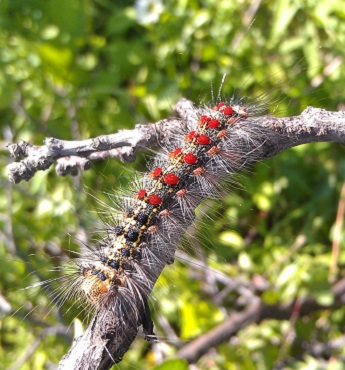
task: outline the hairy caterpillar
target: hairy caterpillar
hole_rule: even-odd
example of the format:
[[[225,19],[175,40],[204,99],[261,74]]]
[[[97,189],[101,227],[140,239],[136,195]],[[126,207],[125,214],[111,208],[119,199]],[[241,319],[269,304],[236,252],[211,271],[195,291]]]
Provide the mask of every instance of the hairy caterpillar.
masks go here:
[[[139,103],[155,90],[162,96],[164,95],[166,101],[169,100],[169,104],[176,102],[175,95],[169,92],[178,90],[180,95],[194,97],[196,103],[201,90],[208,89],[209,81],[213,79],[216,73],[221,73],[225,70],[232,69],[232,83],[234,87],[241,85],[243,81],[248,79],[248,75],[256,75],[256,78],[251,79],[252,83],[257,84],[257,81],[284,69],[289,71],[290,79],[294,79],[294,89],[298,88],[299,96],[309,91],[312,84],[301,85],[298,79],[295,80],[296,68],[292,68],[291,61],[301,58],[303,56],[313,63],[330,61],[335,54],[344,49],[333,40],[340,40],[338,37],[332,37],[331,35],[341,35],[341,29],[338,30],[334,14],[340,14],[335,11],[333,3],[329,3],[325,8],[323,3],[322,6],[304,8],[293,4],[281,6],[271,3],[253,2],[251,4],[259,5],[259,12],[253,11],[249,1],[233,6],[230,3],[210,3],[211,6],[199,3],[193,10],[184,11],[187,9],[177,10],[175,3],[170,9],[173,15],[179,13],[181,22],[175,22],[176,17],[169,17],[169,8],[166,8],[163,19],[167,27],[166,30],[158,24],[146,29],[140,28],[138,33],[138,25],[128,22],[129,19],[121,8],[127,6],[127,3],[122,5],[112,4],[104,13],[105,16],[94,23],[104,26],[104,29],[110,30],[119,23],[114,21],[110,15],[113,14],[124,20],[127,20],[128,28],[123,28],[124,41],[122,50],[119,33],[113,32],[113,36],[106,37],[107,45],[111,47],[111,52],[104,49],[104,52],[98,49],[104,38],[98,38],[103,33],[96,31],[96,39],[93,36],[93,27],[89,28],[91,32],[85,39],[98,42],[97,50],[91,50],[87,47],[80,50],[80,54],[74,46],[76,44],[80,45],[80,35],[76,41],[73,35],[67,36],[73,45],[70,50],[74,50],[72,59],[83,62],[83,60],[100,60],[102,62],[96,70],[88,70],[87,75],[91,79],[83,78],[82,92],[78,84],[71,91],[69,86],[66,87],[67,92],[64,90],[64,86],[54,84],[51,92],[50,87],[36,82],[29,62],[23,69],[22,51],[18,57],[7,58],[6,67],[2,70],[15,71],[16,64],[19,64],[19,72],[23,70],[25,75],[29,76],[29,83],[19,83],[24,87],[18,86],[19,97],[24,99],[13,99],[17,113],[16,117],[17,126],[13,127],[16,138],[26,138],[18,127],[18,119],[26,124],[21,124],[29,131],[32,128],[33,134],[30,136],[30,142],[36,142],[38,145],[41,141],[39,133],[41,129],[46,130],[45,136],[54,136],[59,138],[74,138],[69,136],[69,131],[62,128],[54,129],[60,122],[66,126],[73,120],[75,130],[76,119],[69,119],[71,117],[79,119],[81,138],[96,135],[92,132],[92,123],[97,123],[97,135],[115,131],[117,122],[143,122]],[[261,276],[262,271],[266,269],[266,276],[272,276],[271,287],[275,286],[275,280],[279,276],[277,272],[270,268],[270,262],[265,263],[259,258],[262,249],[266,260],[271,260],[272,267],[275,264],[274,261],[282,255],[289,255],[289,246],[293,245],[293,237],[287,237],[282,244],[279,233],[282,235],[286,231],[279,227],[283,219],[282,214],[294,216],[296,210],[305,205],[309,193],[323,194],[324,188],[333,188],[333,196],[327,198],[325,205],[315,200],[315,208],[319,209],[315,213],[318,219],[328,217],[331,220],[328,225],[332,224],[332,216],[329,216],[337,201],[337,192],[330,178],[329,187],[327,187],[320,176],[304,188],[301,186],[307,178],[308,170],[304,165],[303,170],[297,172],[297,168],[301,168],[302,156],[300,152],[291,152],[292,158],[297,159],[291,171],[280,162],[270,162],[260,168],[267,166],[267,178],[271,179],[275,192],[268,195],[274,211],[258,208],[254,205],[247,212],[248,217],[243,217],[243,212],[235,212],[234,209],[246,208],[241,196],[233,196],[234,202],[230,210],[227,199],[222,199],[224,213],[231,211],[231,217],[237,218],[240,221],[236,224],[223,217],[222,226],[219,226],[219,221],[210,222],[209,228],[213,234],[220,234],[219,230],[235,230],[246,240],[245,247],[229,253],[224,258],[217,242],[217,257],[228,262],[227,267],[235,276],[239,276],[239,279],[250,280],[253,276],[240,269],[240,258],[242,254],[252,257],[256,266],[261,265],[262,268],[251,269]],[[60,242],[58,236],[66,235],[68,232],[75,236],[73,226],[60,230],[54,225],[66,223],[69,221],[72,226],[77,222],[70,219],[73,217],[78,221],[80,212],[78,207],[70,206],[71,211],[59,213],[60,206],[69,202],[64,202],[66,196],[67,201],[69,193],[66,187],[60,186],[70,181],[62,179],[52,179],[51,172],[48,181],[45,176],[35,176],[37,178],[30,182],[29,186],[15,187],[13,198],[17,204],[14,203],[13,214],[14,228],[13,233],[18,236],[15,239],[18,248],[39,255],[49,240],[52,243],[56,242],[61,249],[69,249],[69,245],[65,239]],[[315,224],[310,219],[311,207],[307,211],[301,213],[305,216],[299,217],[298,225],[291,234],[297,235],[301,233],[308,236],[308,240],[311,245],[315,240],[324,244],[323,254],[328,250],[327,237],[329,229],[323,228],[322,236],[321,233],[316,235],[315,228],[319,225],[317,218],[314,216]],[[33,188],[38,189],[38,182],[42,187],[48,187],[48,195],[46,198],[49,201],[55,195],[54,181],[60,181],[59,189],[65,189],[63,200],[60,196],[59,202],[54,203],[54,216],[52,220],[48,217],[40,217],[38,210],[41,202],[35,194]],[[313,154],[303,152],[304,161],[309,161],[313,172],[316,166],[320,174],[320,170],[325,164],[329,166],[329,159],[333,153],[327,156],[315,150]],[[242,21],[246,21],[251,12],[252,16],[258,17],[257,27],[254,27],[252,36],[243,40],[241,49],[234,46],[239,36],[243,36]],[[10,24],[14,23],[12,35],[17,35],[17,32],[25,25],[23,35],[29,35],[29,26],[32,23],[40,30],[45,30],[44,23],[29,21],[23,22],[21,17],[14,17],[13,12],[10,13]],[[253,194],[253,198],[264,191],[261,190],[262,185],[258,179],[263,176],[259,175],[265,172],[262,169],[255,171],[257,175],[250,182],[243,179],[248,193]],[[265,220],[267,221],[267,232],[271,227],[276,230],[275,245],[265,242],[261,228]],[[174,65],[180,64],[176,59],[177,52],[187,63],[181,68],[192,72],[184,77],[177,73]],[[47,63],[41,61],[42,68],[39,68],[39,77],[43,77],[42,81],[51,81],[51,75],[47,76],[47,70],[50,70],[51,59]],[[36,88],[32,99],[30,99],[30,84],[42,86],[48,99],[39,99]],[[27,210],[25,217],[27,219],[22,221],[19,210],[18,193],[22,192],[25,199],[24,203]],[[49,117],[50,101],[59,101],[63,103],[54,105],[53,114],[46,124],[45,120],[42,123],[38,115],[44,108],[45,112],[42,112],[42,117]],[[326,32],[314,27],[314,33],[311,29],[310,20],[319,19],[319,15],[322,14],[322,22]],[[305,248],[313,256],[315,261],[320,258],[320,247],[306,246]],[[18,109],[22,100],[24,108],[33,119],[22,118]],[[336,89],[333,77],[332,86],[325,90],[324,98],[326,95],[335,97],[334,89]],[[279,183],[279,176],[285,181],[285,187],[288,182],[289,188],[278,194],[276,192],[279,185],[284,186],[284,183]],[[13,84],[2,89],[8,93],[2,95],[10,102]],[[2,103],[3,121],[13,122],[11,113],[8,115],[9,108],[4,112]],[[70,75],[80,75],[69,65],[64,68],[59,66],[58,70],[70,71]],[[46,261],[38,258],[40,266],[34,267],[35,270],[46,270]],[[26,10],[31,7],[28,3],[25,7],[18,6],[17,2],[8,2],[16,7],[25,10],[27,14],[35,14]],[[36,42],[23,44],[28,46],[30,53],[36,50]],[[64,321],[69,322],[69,318],[79,314],[75,308],[69,311],[69,316]],[[203,18],[196,24],[195,21],[198,10],[203,10]],[[69,107],[71,116],[61,119],[65,107]],[[159,312],[159,307],[166,306],[166,302],[161,299],[156,302],[157,312]],[[203,290],[196,290],[198,293],[193,294],[203,300],[205,296]],[[46,344],[45,348],[53,353],[58,346]],[[345,171],[341,171],[341,161],[336,164],[338,176]],[[247,230],[254,229],[254,240],[248,237]],[[293,205],[288,211],[283,206],[284,200]],[[316,271],[314,263],[311,268],[307,263],[305,266],[306,271]],[[114,110],[128,112],[127,115],[114,115]],[[176,48],[168,40],[177,39],[179,46]],[[109,110],[93,109],[98,104],[98,108],[108,104]],[[144,40],[143,48],[138,48],[137,39]],[[125,86],[131,87],[132,91],[127,93],[121,89]],[[87,231],[95,228],[90,224],[83,224]],[[25,322],[16,323],[17,330],[25,326]],[[201,330],[205,332],[210,326],[201,325],[198,323]],[[113,182],[112,174],[106,173],[109,183]],[[88,173],[84,175],[83,181],[87,183],[90,178]],[[114,50],[118,50],[116,58],[109,58]],[[258,222],[254,222],[250,214],[257,214]],[[82,18],[83,10],[77,12],[77,20]],[[74,184],[76,194],[80,193],[81,188]],[[252,253],[256,245],[262,244],[256,248],[259,250],[256,255]],[[85,121],[90,124],[90,130],[85,130]],[[155,319],[156,331],[159,336],[159,325]],[[164,40],[166,47],[162,50],[160,40]],[[266,49],[265,36],[271,41]],[[21,78],[23,73],[14,73],[13,76]],[[156,99],[151,103],[154,108],[158,107]],[[304,180],[299,182],[293,181],[294,176]],[[95,93],[85,95],[85,88]],[[341,98],[341,94],[339,94],[340,99],[334,99],[333,108]],[[207,87],[201,85],[201,80],[207,81]],[[114,167],[114,161],[108,162],[108,167]],[[291,260],[297,261],[297,255],[291,255]],[[23,281],[21,287],[33,284]],[[321,158],[315,167],[314,158]],[[236,346],[231,346],[231,352],[236,352]],[[41,122],[39,130],[34,122]],[[185,280],[193,284],[193,280],[188,277]],[[323,50],[314,52],[323,44]],[[175,82],[170,88],[169,79]],[[277,265],[283,271],[284,264]],[[178,288],[181,294],[187,290]],[[228,305],[228,308],[238,307],[237,305]],[[83,314],[84,306],[78,308]],[[73,108],[78,114],[73,117]],[[293,192],[294,196],[287,196],[289,192]],[[183,337],[175,325],[176,332]],[[163,78],[155,73],[162,72]],[[72,13],[63,7],[68,15]],[[139,89],[142,95],[134,93]],[[52,91],[59,91],[56,97]],[[312,230],[313,237],[310,237],[309,230]],[[168,297],[170,301],[174,301],[170,294]],[[192,300],[188,307],[191,312]],[[47,22],[54,24],[53,18]],[[35,231],[41,229],[43,231],[38,234]],[[169,281],[169,286],[174,284],[174,281]],[[107,84],[97,83],[106,80]],[[133,121],[126,118],[129,116],[133,117]],[[67,276],[66,278],[69,283],[72,280]],[[62,100],[60,94],[66,94]],[[285,222],[285,225],[291,225],[291,222]],[[64,269],[60,273],[69,273]],[[16,282],[22,280],[16,276]],[[303,105],[303,98],[298,100]],[[207,214],[212,213],[212,210],[207,210]],[[233,270],[229,269],[230,265],[233,264]],[[121,92],[116,91],[119,85]],[[241,191],[236,191],[236,194],[242,194]],[[32,307],[28,306],[27,311],[30,311]],[[108,120],[108,128],[104,121]],[[78,21],[75,24],[80,29]],[[34,68],[37,69],[37,64],[34,63]],[[201,241],[204,246],[206,244],[204,240]],[[283,291],[278,284],[278,290]],[[48,359],[57,362],[58,359]],[[313,52],[312,45],[316,44]],[[58,61],[65,60],[58,57]],[[54,81],[61,81],[60,77]],[[299,108],[294,111],[300,113]],[[13,141],[6,137],[6,141]],[[100,170],[98,174],[104,176]],[[286,19],[287,14],[292,15]],[[192,27],[192,32],[187,31]],[[178,29],[174,35],[174,29]],[[64,43],[64,47],[70,47]],[[339,79],[339,85],[343,85]],[[104,97],[104,91],[108,91]],[[97,173],[93,167],[93,173]],[[50,276],[44,276],[43,280]],[[211,322],[211,314],[208,313]],[[91,51],[90,59],[88,52]],[[280,198],[279,202],[277,200],[278,195]],[[67,290],[69,287],[68,283],[66,285]],[[103,190],[107,185],[101,187]],[[69,309],[68,304],[64,306]],[[202,211],[206,212],[203,206]],[[298,277],[291,280],[298,280]],[[260,56],[261,62],[257,58]],[[282,63],[277,63],[279,59]],[[82,95],[82,100],[78,99]],[[102,119],[106,115],[106,120]],[[6,208],[11,209],[11,205]],[[6,267],[1,269],[6,271]],[[290,230],[289,226],[285,229]],[[274,14],[278,15],[276,19]],[[117,46],[120,46],[120,52]],[[239,57],[238,61],[235,56]],[[76,93],[78,90],[81,94]]]
[[[227,104],[220,102],[213,108],[201,108],[198,115],[189,119],[186,132],[181,132],[182,139],[177,140],[178,146],[169,148],[168,152],[160,154],[150,166],[150,171],[139,179],[135,189],[121,206],[122,217],[117,218],[116,223],[107,225],[107,235],[101,242],[96,253],[97,261],[93,250],[89,256],[77,261],[80,275],[76,278],[77,285],[81,287],[81,292],[97,310],[114,310],[114,314],[124,318],[131,310],[132,302],[142,301],[145,308],[147,307],[146,299],[153,288],[156,265],[173,263],[173,252],[176,244],[193,218],[194,210],[203,199],[218,195],[219,183],[242,166],[251,163],[256,153],[246,153],[246,136],[231,136],[231,126],[243,125],[243,134],[254,127],[248,128],[256,123],[251,119],[253,112],[250,107],[244,107],[232,100]],[[148,335],[153,335],[149,315],[144,322],[144,329]],[[263,133],[257,140],[267,140],[267,135]]]
[[[141,320],[148,339],[155,338],[147,304],[147,300],[159,272],[165,264],[173,262],[176,245],[188,225],[193,222],[195,209],[203,199],[213,197],[219,199],[222,188],[235,172],[251,164],[256,158],[256,152],[248,153],[247,147],[251,132],[255,132],[258,149],[261,142],[269,139],[269,133],[255,125],[255,120],[264,110],[265,104],[260,105],[258,101],[246,102],[233,98],[227,101],[219,98],[208,106],[203,106],[193,111],[183,123],[184,129],[174,139],[170,146],[161,151],[149,166],[149,172],[137,180],[129,194],[125,194],[117,200],[119,211],[118,215],[112,214],[110,220],[104,220],[106,236],[95,247],[91,247],[75,260],[76,266],[69,264],[65,270],[56,300],[61,304],[67,297],[76,295],[82,309],[86,301],[95,311],[97,316],[104,315],[103,326],[109,319],[109,313],[125,322],[141,314],[138,310],[141,301],[145,315]],[[72,267],[72,272],[67,272]]]
[[[133,183],[132,190],[117,197],[109,218],[104,218],[104,236],[95,247],[90,247],[63,270],[66,274],[60,282],[60,294],[56,297],[58,302],[63,302],[70,296],[76,296],[79,306],[85,311],[85,302],[92,308],[98,318],[99,332],[113,321],[117,321],[117,331],[112,334],[116,337],[131,321],[135,327],[142,323],[147,340],[156,340],[147,302],[153,286],[162,268],[173,261],[176,244],[194,218],[194,211],[203,199],[213,197],[221,200],[223,188],[236,172],[249,166],[264,155],[260,152],[265,145],[274,145],[271,129],[266,129],[260,122],[265,119],[266,102],[239,100],[232,98],[228,100],[218,97],[212,104],[190,109],[181,122],[182,131],[174,135],[172,143],[163,149],[149,165],[149,171]],[[111,358],[112,363],[120,361],[121,357]],[[101,333],[99,338],[93,338],[96,342],[103,339]]]
[[[173,262],[176,245],[188,226],[193,222],[195,210],[202,200],[212,197],[220,198],[222,186],[234,173],[255,161],[256,155],[255,151],[248,152],[249,133],[255,130],[258,149],[263,141],[269,140],[269,133],[255,126],[255,116],[262,112],[263,107],[256,103],[251,105],[233,98],[226,102],[218,98],[214,105],[201,107],[184,122],[185,130],[176,137],[172,145],[159,153],[149,166],[149,171],[135,182],[130,193],[122,195],[118,201],[118,214],[112,214],[111,220],[105,221],[105,235],[98,245],[89,249],[89,252],[76,259],[76,271],[71,274],[72,281],[66,280],[67,288],[92,307],[98,316],[108,316],[109,312],[125,321],[138,314],[138,304],[146,312],[142,319],[143,327],[148,339],[154,339],[153,327],[148,308],[147,300],[157,278],[157,274],[165,265]]]
[[[147,339],[155,339],[147,301],[160,270],[168,263],[173,261],[175,248],[181,235],[185,233],[186,228],[193,222],[195,209],[203,199],[210,198],[223,201],[222,196],[227,193],[227,180],[231,181],[235,173],[242,170],[263,157],[260,151],[271,139],[271,130],[262,126],[261,121],[266,118],[267,99],[250,99],[221,98],[220,95],[210,103],[188,109],[180,121],[181,132],[168,133],[171,142],[166,141],[154,160],[148,163],[148,172],[144,175],[139,173],[136,180],[131,177],[128,181],[133,183],[132,190],[115,196],[115,203],[108,205],[109,217],[105,215],[102,219],[103,236],[100,241],[81,250],[79,258],[65,266],[59,268],[63,278],[53,278],[60,286],[52,296],[59,306],[69,297],[75,297],[80,313],[94,313],[100,317],[99,326],[100,338],[96,338],[96,342],[102,340],[102,327],[106,327],[115,318],[119,318],[119,332],[126,332],[126,326],[120,324],[130,322],[143,324]],[[128,232],[145,226],[137,240],[129,240],[131,244],[127,247]],[[157,192],[149,193],[154,186],[154,181],[163,186]],[[151,194],[158,197],[152,201],[162,200],[161,204],[151,204]],[[148,206],[139,212],[135,209],[143,202]],[[33,285],[47,287],[50,281]],[[117,238],[122,238],[122,246],[116,246]],[[168,197],[161,210],[160,208],[164,197]],[[148,222],[138,226],[140,219]],[[117,362],[121,358],[112,358],[111,362]],[[129,224],[127,231],[120,228]],[[112,254],[112,250],[117,248],[117,253]],[[146,212],[147,207],[152,208]]]
[[[165,231],[170,230],[178,231],[177,226],[183,224],[185,228],[193,219],[193,211],[198,201],[195,194],[202,196],[213,196],[219,199],[222,181],[227,179],[238,170],[244,168],[262,156],[259,149],[266,143],[270,141],[272,132],[263,128],[259,121],[265,118],[261,114],[263,107],[256,102],[246,102],[242,100],[239,104],[233,99],[225,103],[225,108],[217,101],[209,107],[205,106],[194,109],[194,115],[187,115],[192,119],[186,122],[184,131],[177,135],[176,141],[157,157],[150,165],[149,171],[142,180],[138,179],[132,190],[118,199],[120,214],[115,220],[104,219],[106,237],[101,240],[101,248],[90,248],[88,253],[83,253],[77,261],[78,270],[72,264],[72,275],[66,275],[61,288],[62,296],[57,298],[63,302],[68,295],[78,294],[81,309],[85,309],[85,297],[101,318],[100,323],[103,327],[110,323],[110,317],[120,318],[120,324],[133,320],[133,325],[143,324],[147,339],[154,339],[152,324],[147,307],[146,299],[154,282],[156,268],[164,267],[164,260],[169,263],[174,252],[173,244],[170,255],[164,248],[167,239],[154,239],[153,248],[135,259],[130,255],[117,254],[111,261],[104,261],[105,248],[104,243],[112,237],[114,231],[122,236],[128,231],[121,229],[115,230],[131,213],[127,210],[147,196],[149,205],[158,206],[150,202],[150,184],[157,180],[155,176],[160,176],[164,184],[160,190],[167,189],[167,193],[179,198],[187,195],[188,187],[175,189],[182,175],[164,177],[164,169],[171,164],[177,166],[179,162],[186,169],[197,159],[204,165],[189,169],[191,175],[196,181],[192,182],[198,192],[192,192],[193,197],[187,198],[188,203],[173,202],[169,211],[177,209],[177,213],[168,212],[163,209],[158,214],[158,223],[149,226],[166,227]],[[103,274],[109,274],[109,266],[113,269],[124,274],[118,280],[130,281],[130,288],[124,285],[111,290],[111,284],[102,285],[105,280]],[[221,176],[203,178],[208,181],[199,183],[200,176],[206,176],[207,168],[211,171],[220,170]],[[239,156],[235,154],[252,147],[253,143],[257,151],[247,150],[250,156]],[[168,220],[164,217],[174,216],[172,225],[159,224],[159,220]],[[210,143],[205,137],[216,141],[218,150],[212,146],[206,150],[202,150]],[[121,272],[121,266],[114,269],[110,264],[115,265],[113,261],[126,264]],[[160,230],[155,227],[148,234],[150,238],[157,235]],[[222,153],[227,157],[220,157],[216,163],[214,156]],[[224,159],[231,163],[231,167],[224,167]],[[166,193],[154,194],[162,200]],[[144,275],[152,277],[152,281],[143,279]],[[146,239],[145,244],[150,244],[152,239]],[[201,143],[196,141],[198,137],[202,137]],[[113,363],[121,358],[112,358]],[[108,310],[109,299],[111,308],[117,308]],[[201,194],[200,189],[205,189],[205,193]],[[135,269],[134,273],[130,269],[133,265]],[[134,216],[141,214],[133,211]],[[179,221],[175,215],[181,215]],[[129,224],[136,227],[131,220]],[[174,188],[174,193],[168,190]],[[250,142],[254,137],[255,143]],[[158,253],[153,256],[152,251]],[[134,296],[133,291],[139,295]],[[204,166],[205,170],[199,168]],[[239,138],[244,138],[242,142]]]

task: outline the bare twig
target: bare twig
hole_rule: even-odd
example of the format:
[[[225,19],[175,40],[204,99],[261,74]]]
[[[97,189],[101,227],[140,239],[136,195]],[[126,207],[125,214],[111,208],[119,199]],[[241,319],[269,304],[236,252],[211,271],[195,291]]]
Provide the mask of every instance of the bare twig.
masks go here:
[[[229,340],[233,336],[243,328],[253,323],[258,323],[266,319],[285,320],[290,320],[295,312],[295,303],[293,302],[287,305],[268,305],[262,302],[249,305],[244,311],[231,313],[231,317],[207,333],[199,337],[185,346],[178,352],[176,356],[186,359],[189,363],[194,363],[211,348]],[[334,298],[333,304],[328,306],[321,306],[312,299],[306,298],[299,301],[298,316],[304,316],[318,310],[336,307],[345,303],[345,278],[335,284],[332,289]]]
[[[124,161],[132,161],[139,150],[143,148],[156,148],[160,145],[172,141],[175,133],[182,132],[186,121],[174,118],[147,125],[136,125],[134,130],[122,130],[115,134],[101,136],[91,139],[79,141],[66,141],[54,138],[47,138],[42,146],[35,146],[23,141],[7,145],[10,155],[16,158],[25,157],[20,161],[8,165],[8,175],[11,182],[17,183],[23,180],[27,181],[39,170],[46,170],[55,162],[57,162],[56,172],[60,175],[77,174],[79,169],[85,170],[91,167],[91,162],[104,159],[117,157]],[[262,126],[262,128],[271,130],[275,135],[261,150],[261,159],[272,157],[281,151],[294,146],[307,143],[332,141],[345,144],[345,112],[331,112],[317,108],[309,107],[299,116],[278,118],[268,115],[258,118],[256,123]],[[185,99],[181,99],[175,107],[175,111],[183,118],[195,110],[193,103]]]
[[[99,136],[93,139],[83,140],[66,141],[54,138],[46,138],[43,146],[35,146],[23,141],[18,143],[8,144],[7,147],[12,157],[17,158],[25,157],[20,162],[16,162],[7,166],[9,179],[11,182],[18,183],[23,180],[29,181],[38,170],[46,170],[55,162],[57,162],[56,170],[57,174],[62,176],[70,174],[75,175],[81,170],[86,170],[90,168],[92,162],[109,158],[119,158],[125,162],[133,161],[137,152],[141,149],[146,148],[157,148],[159,144],[172,140],[174,133],[183,129],[184,123],[176,119],[171,119],[167,120],[162,120],[153,124],[143,125],[137,124],[133,130],[122,130],[115,134]]]
[[[207,270],[207,273],[211,275],[214,280],[221,282],[225,287],[224,289],[225,291],[223,295],[223,291],[213,293],[213,300],[215,304],[220,305],[226,293],[227,296],[231,292],[235,290],[241,295],[253,301],[256,297],[253,292],[255,289],[254,284],[247,282],[243,282],[239,279],[235,279],[225,275],[219,271],[214,268],[210,268],[200,261],[190,256],[186,253],[182,251],[178,251],[175,253],[175,257],[185,263],[192,265],[195,269],[199,269],[203,271]]]

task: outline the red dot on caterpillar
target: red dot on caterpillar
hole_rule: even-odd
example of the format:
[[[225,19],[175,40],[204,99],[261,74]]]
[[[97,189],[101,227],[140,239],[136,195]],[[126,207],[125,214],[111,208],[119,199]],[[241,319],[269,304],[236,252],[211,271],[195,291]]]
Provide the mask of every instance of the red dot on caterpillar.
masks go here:
[[[161,176],[162,172],[163,172],[162,168],[159,167],[155,169],[154,170],[152,173],[153,177],[157,178],[157,177]]]
[[[203,134],[201,135],[197,138],[197,142],[201,145],[206,145],[210,144],[211,140],[209,137]]]
[[[182,148],[177,148],[172,152],[170,152],[169,157],[169,158],[176,157],[182,152]]]
[[[199,167],[193,171],[194,175],[199,176],[204,174],[206,170],[205,169],[205,168],[201,166]]]
[[[210,155],[214,155],[219,153],[220,151],[220,150],[217,146],[213,146],[207,153]]]
[[[213,110],[216,111],[223,111],[221,110],[225,109],[226,106],[224,102],[220,102],[217,106],[213,107]]]
[[[184,188],[176,192],[176,196],[179,197],[183,197],[187,192],[188,191]]]
[[[233,108],[231,106],[227,106],[223,109],[222,113],[226,115],[232,115],[234,112]]]
[[[164,182],[168,185],[174,185],[178,183],[179,182],[179,178],[174,174],[173,173],[169,173],[164,176]]]
[[[205,115],[201,116],[201,117],[198,122],[198,125],[202,125],[209,122],[211,119],[211,118]]]
[[[190,142],[194,140],[192,139],[198,138],[199,134],[195,131],[192,131],[190,132],[186,135],[185,140],[186,142]]]
[[[191,165],[196,163],[197,162],[197,158],[194,154],[190,153],[189,153],[184,156],[184,161],[186,164],[190,164]]]
[[[145,197],[147,193],[145,189],[141,189],[138,193],[137,196],[140,200],[141,199]]]
[[[218,120],[214,119],[211,119],[208,123],[208,127],[212,129],[218,128],[221,124]]]
[[[158,195],[154,194],[149,197],[149,201],[151,205],[158,205],[162,203],[162,200]]]
[[[203,123],[208,122],[212,119],[211,118],[205,115],[201,116],[200,121]]]

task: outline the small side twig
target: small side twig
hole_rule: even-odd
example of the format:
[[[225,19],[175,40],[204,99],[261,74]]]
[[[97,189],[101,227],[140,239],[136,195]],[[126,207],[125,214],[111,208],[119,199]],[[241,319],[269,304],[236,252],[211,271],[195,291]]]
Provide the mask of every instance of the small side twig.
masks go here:
[[[121,130],[115,134],[99,136],[91,139],[68,141],[55,138],[45,138],[43,146],[38,146],[32,145],[24,141],[8,144],[7,147],[11,156],[17,159],[24,157],[20,162],[11,163],[7,166],[9,179],[11,182],[18,183],[23,180],[27,181],[31,179],[38,170],[47,170],[55,161],[57,164],[56,169],[57,175],[64,176],[70,174],[75,175],[81,170],[86,170],[90,168],[92,162],[109,158],[118,158],[125,162],[130,162],[134,160],[137,152],[141,149],[146,148],[157,148],[161,142],[167,142],[169,135],[174,134],[175,130],[182,130],[184,123],[176,119],[158,121],[157,123],[145,125],[137,124],[133,130]]]
[[[210,331],[191,342],[177,352],[176,357],[184,358],[191,363],[195,363],[202,355],[206,354],[209,349],[229,340],[233,336],[237,334],[241,329],[253,323],[259,323],[264,320],[268,319],[283,320],[290,320],[295,312],[295,302],[285,305],[268,305],[261,301],[258,303],[250,304],[244,311],[232,313],[229,319],[225,321]],[[314,300],[310,298],[301,299],[299,302],[298,316],[304,316],[321,309],[327,309],[337,307],[345,303],[345,278],[335,283],[332,290],[334,299],[333,304],[328,306],[321,306]]]

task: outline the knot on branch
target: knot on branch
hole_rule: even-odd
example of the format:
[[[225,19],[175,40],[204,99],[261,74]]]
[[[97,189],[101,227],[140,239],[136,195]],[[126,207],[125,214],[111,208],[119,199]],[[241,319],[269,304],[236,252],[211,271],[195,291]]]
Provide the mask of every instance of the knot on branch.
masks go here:
[[[28,152],[32,145],[22,140],[17,143],[10,143],[6,145],[6,147],[8,150],[11,156],[15,158],[24,157],[28,155]]]
[[[51,153],[58,152],[59,152],[63,149],[64,145],[63,146],[63,141],[56,138],[50,137],[51,138],[46,138],[44,141],[44,143],[48,149]]]
[[[95,150],[100,151],[106,150],[109,149],[110,145],[110,142],[107,135],[102,135],[93,139],[92,144],[92,146]]]
[[[65,176],[69,175],[76,176],[79,174],[79,170],[87,170],[91,168],[91,161],[86,158],[84,158],[76,156],[71,156],[67,157],[59,158],[56,165],[55,170],[58,176]]]
[[[14,183],[18,183],[23,180],[28,181],[33,177],[37,170],[47,170],[51,166],[52,162],[49,158],[41,158],[35,159],[36,158],[27,159],[22,160],[24,161],[12,163],[7,166],[8,172],[8,177],[10,182]]]

